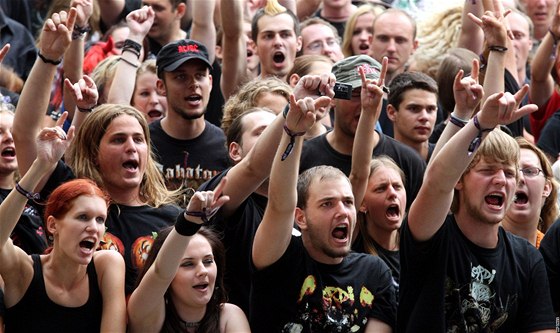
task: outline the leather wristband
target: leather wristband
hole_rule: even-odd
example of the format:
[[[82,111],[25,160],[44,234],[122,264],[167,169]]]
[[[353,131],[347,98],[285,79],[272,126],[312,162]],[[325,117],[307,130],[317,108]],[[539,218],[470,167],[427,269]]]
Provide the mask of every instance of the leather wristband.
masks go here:
[[[178,215],[176,219],[175,228],[175,229],[180,235],[185,236],[193,236],[199,230],[202,225],[203,224],[198,224],[187,220],[185,217],[186,210],[185,212]]]

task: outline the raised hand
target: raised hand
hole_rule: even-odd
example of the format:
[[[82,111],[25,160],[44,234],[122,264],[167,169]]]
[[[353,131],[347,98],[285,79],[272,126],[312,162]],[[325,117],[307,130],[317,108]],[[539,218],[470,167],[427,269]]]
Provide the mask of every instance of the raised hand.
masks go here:
[[[482,17],[478,18],[471,13],[468,14],[469,18],[483,30],[487,44],[490,46],[501,46],[505,48],[508,36],[508,27],[504,17],[509,14],[509,10],[504,13],[501,0],[492,0],[492,5],[493,9],[485,11]]]
[[[76,20],[75,24],[80,27],[86,27],[91,16],[93,12],[93,0],[72,0],[71,7],[76,8],[77,13]]]
[[[503,93],[503,92],[494,94],[488,97],[478,115],[478,118],[481,128],[492,128],[498,125],[506,125],[511,123],[532,112],[536,111],[539,108],[534,104],[529,104],[519,108],[521,102],[529,90],[529,85],[524,85],[518,92],[513,95],[509,92]]]
[[[377,113],[380,112],[381,103],[383,98],[384,91],[383,91],[388,64],[388,58],[383,56],[382,62],[382,66],[379,78],[378,80],[370,80],[366,78],[366,74],[363,67],[361,65],[358,69],[362,81],[361,96],[361,100],[362,110],[366,112],[372,111]]]
[[[197,191],[191,198],[186,209],[186,217],[189,221],[200,224],[207,222],[218,210],[222,206],[230,200],[229,196],[221,194],[227,182],[227,177],[224,176],[214,191]]]
[[[453,90],[455,102],[455,108],[454,112],[455,116],[461,119],[470,119],[474,110],[483,98],[484,94],[482,85],[479,82],[479,62],[477,59],[473,59],[472,66],[471,75],[463,78],[464,72],[462,69],[457,74],[454,81]]]
[[[129,38],[137,42],[141,42],[143,38],[147,35],[154,21],[155,15],[154,11],[151,6],[143,6],[142,8],[135,10],[128,14],[126,18],[127,24],[130,30],[129,34]]]
[[[308,130],[314,125],[315,121],[315,100],[310,97],[306,97],[302,99],[296,100],[294,94],[290,94],[290,111],[287,115],[285,125],[292,133],[304,133]],[[318,98],[324,100],[328,99],[330,103],[330,98],[326,96]]]
[[[554,34],[556,36],[560,36],[560,2],[557,2],[556,10],[555,11],[552,20],[551,24],[550,29]]]
[[[46,20],[40,37],[39,46],[40,53],[46,58],[55,61],[60,60],[68,48],[72,40],[71,36],[76,20],[77,12],[76,8],[71,8],[68,13],[64,11],[58,13],[54,13],[51,18]]]
[[[293,94],[296,100],[302,99],[306,97],[310,97],[314,99],[318,99],[322,97],[334,98],[334,92],[333,88],[336,81],[334,74],[330,73],[325,73],[320,75],[306,75],[301,78],[296,85],[296,87],[294,87]]]
[[[64,83],[67,89],[71,94],[74,100],[77,107],[83,109],[91,109],[97,105],[98,97],[98,92],[97,87],[94,81],[88,75],[82,75],[84,77],[74,84],[73,85],[69,79],[65,79]]]
[[[43,128],[38,135],[37,140],[37,159],[50,164],[56,164],[62,157],[67,148],[70,144],[74,136],[74,127],[70,127],[68,133],[65,133],[62,127],[68,115],[65,111],[59,119],[58,119],[55,127]]]
[[[6,43],[0,50],[0,63],[3,62],[3,61],[9,50],[11,46],[9,43]]]

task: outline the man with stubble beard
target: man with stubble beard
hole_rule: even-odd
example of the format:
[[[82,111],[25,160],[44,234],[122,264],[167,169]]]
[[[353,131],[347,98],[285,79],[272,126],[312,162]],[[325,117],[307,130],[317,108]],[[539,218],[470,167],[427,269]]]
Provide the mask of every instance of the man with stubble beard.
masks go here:
[[[208,51],[204,45],[194,40],[184,39],[164,45],[157,58],[157,72],[158,78],[157,87],[160,93],[166,96],[168,104],[168,111],[166,117],[150,125],[151,142],[153,146],[169,189],[190,189],[197,189],[200,184],[225,169],[228,165],[228,158],[225,142],[225,137],[221,129],[206,121],[204,117],[212,85],[211,66],[208,56]]]

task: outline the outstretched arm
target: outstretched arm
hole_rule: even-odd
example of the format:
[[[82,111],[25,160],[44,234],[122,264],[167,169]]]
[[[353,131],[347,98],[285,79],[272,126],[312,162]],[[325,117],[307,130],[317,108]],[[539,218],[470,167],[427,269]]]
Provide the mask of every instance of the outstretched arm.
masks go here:
[[[141,64],[139,63],[140,53],[129,47],[125,47],[122,52],[121,59],[117,65],[112,83],[109,92],[107,102],[118,104],[130,104],[134,91],[136,81],[137,67]],[[128,14],[126,18],[127,25],[129,29],[129,34],[127,39],[134,43],[141,45],[145,37],[148,33],[154,21],[155,15],[154,10],[149,6],[143,6],[143,7]]]
[[[361,204],[366,192],[371,161],[375,144],[374,127],[380,115],[384,91],[383,93],[382,87],[384,86],[388,62],[388,58],[384,57],[382,61],[382,67],[378,81],[367,80],[362,68],[359,68],[359,72],[362,79],[361,98],[362,109],[355,136],[352,154],[352,161],[351,170],[349,178],[351,183],[355,202],[358,208]],[[352,237],[357,237],[358,232],[354,232]]]
[[[529,96],[532,103],[535,103],[540,109],[549,100],[553,93],[554,89],[554,81],[550,73],[554,67],[557,59],[558,43],[560,39],[560,2],[558,2],[551,24],[550,31],[546,34],[538,48],[534,58],[531,63],[531,83]]]
[[[189,202],[186,211],[179,216],[175,225],[165,240],[153,264],[148,270],[130,297],[128,307],[129,328],[131,332],[160,331],[165,318],[165,305],[164,296],[176,274],[185,254],[185,250],[192,238],[203,222],[202,218],[187,214],[191,212],[201,212],[210,214],[218,209],[230,199],[227,195],[220,195],[227,180],[225,177],[214,191],[196,192]]]
[[[192,6],[193,19],[192,24],[191,38],[201,42],[207,47],[210,63],[213,63],[215,59],[216,37],[216,29],[213,18],[216,0],[205,0],[203,1],[193,1]]]
[[[43,129],[36,138],[38,155],[26,174],[21,179],[15,189],[5,199],[0,206],[0,274],[4,279],[6,287],[5,302],[8,307],[14,305],[15,301],[19,300],[27,288],[29,281],[25,277],[33,271],[32,263],[24,251],[13,245],[10,236],[18,221],[31,194],[27,196],[20,193],[31,192],[45,175],[49,174],[61,157],[73,138],[74,131],[72,127],[66,135],[61,127],[67,116],[66,111],[57,122],[57,127]]]
[[[285,252],[290,242],[297,199],[296,187],[299,169],[299,164],[303,143],[303,135],[315,122],[315,108],[313,99],[309,97],[296,101],[295,97],[290,95],[290,111],[287,116],[284,132],[277,150],[272,167],[269,184],[269,198],[263,219],[256,232],[253,245],[252,256],[254,266],[258,269],[262,269],[276,262]],[[329,101],[330,97],[324,96],[319,98]]]
[[[480,139],[483,140],[488,132],[482,132],[478,129],[492,129],[501,124],[506,124],[536,110],[536,106],[531,104],[518,109],[518,105],[526,94],[528,87],[524,87],[514,95],[507,93],[500,93],[490,96],[483,105],[482,110],[459,131],[442,149],[428,168],[421,188],[416,199],[412,204],[408,216],[409,228],[414,238],[419,241],[424,241],[430,239],[442,225],[451,205],[455,186],[474,156],[474,151],[469,153],[470,145],[477,136],[481,135]],[[479,128],[475,125],[474,119],[477,119]]]
[[[246,157],[228,172],[228,176],[229,180],[224,189],[224,193],[230,196],[231,200],[224,205],[222,214],[225,216],[231,215],[241,204],[252,193],[270,176],[270,172],[277,147],[283,132],[283,128],[285,120],[281,113],[276,118],[263,132],[255,145]],[[335,81],[334,75],[330,73],[321,75],[305,76],[300,80],[294,89],[293,93],[296,99],[302,99],[306,97],[318,98],[317,92],[319,91],[325,96],[334,96],[333,88]],[[325,99],[317,99],[315,103],[325,103]]]
[[[223,55],[222,56],[222,75],[220,83],[223,96],[226,100],[238,90],[249,78],[247,71],[247,54],[246,37],[243,31],[243,1],[221,0],[221,21],[223,33],[222,44]]]
[[[40,55],[37,59],[22,91],[14,119],[13,128],[13,138],[16,146],[19,172],[24,176],[37,156],[37,148],[35,140],[41,128],[43,118],[48,106],[50,95],[50,85],[44,83],[53,81],[57,66],[51,62],[59,61],[70,45],[72,30],[74,26],[77,12],[75,8],[71,8],[69,12],[62,11],[54,14],[46,20],[41,35],[39,49]]]

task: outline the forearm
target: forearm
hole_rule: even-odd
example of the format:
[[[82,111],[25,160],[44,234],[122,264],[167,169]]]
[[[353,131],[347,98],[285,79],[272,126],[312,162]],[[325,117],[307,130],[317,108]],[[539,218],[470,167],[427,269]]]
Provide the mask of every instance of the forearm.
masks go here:
[[[297,16],[300,20],[301,21],[310,16],[316,11],[317,11],[322,1],[323,0],[296,0]]]
[[[351,172],[349,178],[351,182],[355,201],[357,205],[360,205],[363,199],[366,190],[370,167],[374,146],[374,138],[375,140],[374,130],[377,119],[373,113],[362,110],[354,139],[352,154]]]
[[[65,78],[67,78],[73,83],[78,82],[82,78],[83,72],[84,46],[84,42],[82,38],[78,38],[73,40],[64,56],[63,68]],[[67,86],[63,85],[63,94],[65,110],[69,112],[68,118],[69,120],[73,120],[76,107],[76,103],[72,96],[71,92],[67,91]]]
[[[529,93],[531,102],[541,106],[545,104],[552,94],[554,89],[554,82],[550,73],[555,63],[554,58],[556,57],[558,46],[555,45],[554,38],[550,33],[547,33],[537,51],[534,58],[531,63],[531,78],[530,93]]]
[[[504,78],[505,72],[505,68],[506,52],[490,51],[488,57],[485,76],[483,85],[484,95],[483,100],[480,102],[483,104],[487,97],[493,94],[504,91],[505,87]]]
[[[460,34],[459,36],[458,47],[466,48],[472,51],[476,54],[480,54],[482,52],[484,36],[483,35],[482,29],[469,18],[467,14],[471,13],[477,17],[481,17],[483,13],[482,2],[479,0],[474,1],[470,0],[464,1],[462,17]]]
[[[191,38],[204,43],[208,50],[208,57],[211,63],[213,63],[215,58],[216,36],[216,29],[213,17],[216,0],[205,0],[203,1],[194,1],[192,10],[193,16]]]
[[[221,20],[223,32],[222,47],[223,58],[222,59],[222,71],[221,88],[224,98],[227,99],[243,84],[247,77],[247,63],[246,59],[247,49],[243,36],[243,5],[242,1],[221,0]]]

